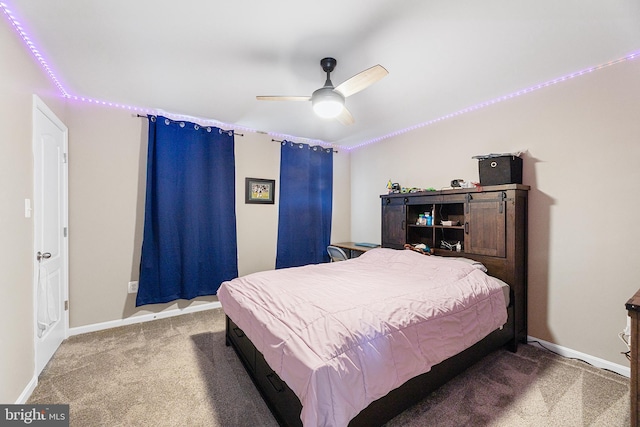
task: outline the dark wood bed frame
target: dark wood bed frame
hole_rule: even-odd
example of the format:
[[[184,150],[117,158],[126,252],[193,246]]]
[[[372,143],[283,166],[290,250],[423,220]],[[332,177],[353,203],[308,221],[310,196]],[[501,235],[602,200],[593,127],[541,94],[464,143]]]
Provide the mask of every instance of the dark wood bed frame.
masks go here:
[[[433,367],[429,372],[413,378],[398,388],[393,390],[385,396],[373,402],[350,421],[349,427],[365,427],[380,426],[405,410],[416,404],[438,388],[496,349],[507,346],[514,352],[516,347],[512,337],[513,307],[509,307],[509,321],[502,330],[497,330],[473,346]],[[232,320],[227,317],[226,343],[234,348],[249,375],[279,424],[286,427],[303,426],[300,417],[302,405],[294,393],[267,364],[263,356]]]
[[[348,423],[352,427],[363,427],[380,426],[394,417],[417,403],[448,381],[461,373],[488,354],[500,348],[506,347],[515,353],[519,342],[527,343],[527,324],[526,320],[527,300],[526,266],[527,230],[526,218],[527,206],[527,186],[511,185],[503,198],[506,209],[506,228],[507,252],[505,257],[496,257],[463,253],[463,256],[482,262],[488,269],[488,273],[510,284],[510,302],[508,308],[508,322],[500,329],[495,331],[468,349],[432,367],[430,371],[411,379],[385,396],[373,402]],[[269,366],[262,355],[239,327],[227,315],[226,320],[226,344],[233,347],[260,393],[280,425],[286,427],[303,426],[300,417],[302,405],[294,393]],[[461,256],[459,253],[438,251],[437,255],[452,256]]]

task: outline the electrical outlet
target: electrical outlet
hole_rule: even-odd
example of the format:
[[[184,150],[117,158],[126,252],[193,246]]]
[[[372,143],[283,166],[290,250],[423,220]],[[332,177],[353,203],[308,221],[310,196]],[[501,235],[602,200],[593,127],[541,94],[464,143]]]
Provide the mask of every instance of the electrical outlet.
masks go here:
[[[128,282],[128,292],[129,294],[133,294],[137,293],[138,289],[138,281],[132,281]]]

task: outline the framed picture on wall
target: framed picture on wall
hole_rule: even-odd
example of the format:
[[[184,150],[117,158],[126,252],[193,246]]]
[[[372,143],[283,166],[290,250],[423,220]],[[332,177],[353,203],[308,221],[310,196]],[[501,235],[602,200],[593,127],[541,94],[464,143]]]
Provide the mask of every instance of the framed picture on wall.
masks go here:
[[[245,178],[245,203],[250,204],[274,204],[275,198],[275,180],[254,178]]]

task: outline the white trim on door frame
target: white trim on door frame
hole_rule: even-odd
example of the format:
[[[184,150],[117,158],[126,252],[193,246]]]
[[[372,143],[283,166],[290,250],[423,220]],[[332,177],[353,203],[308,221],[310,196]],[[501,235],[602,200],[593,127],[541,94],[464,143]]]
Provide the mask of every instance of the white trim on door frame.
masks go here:
[[[68,308],[69,290],[68,231],[68,164],[67,160],[68,152],[68,128],[38,96],[34,94],[32,112],[32,147],[34,159],[33,186],[34,208],[36,203],[36,198],[40,194],[38,181],[41,171],[36,170],[36,157],[38,153],[36,146],[39,136],[36,127],[36,115],[41,114],[49,120],[57,128],[62,132],[64,165],[62,169],[62,187],[61,196],[62,212],[63,236],[60,249],[62,278],[62,304]],[[34,350],[34,376],[35,384],[42,368],[38,366],[38,311],[37,291],[38,283],[38,262],[35,255],[41,248],[36,248],[39,229],[38,212],[34,209],[33,272],[33,315],[34,323],[33,328]],[[67,308],[62,310],[63,338],[67,338],[69,334],[69,312]]]

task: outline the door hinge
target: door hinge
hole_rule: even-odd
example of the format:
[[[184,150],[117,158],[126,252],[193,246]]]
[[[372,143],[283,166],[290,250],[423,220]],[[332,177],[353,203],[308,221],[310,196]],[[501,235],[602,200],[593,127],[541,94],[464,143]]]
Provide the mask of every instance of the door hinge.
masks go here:
[[[67,163],[67,153],[63,153],[62,156],[63,163]]]
[[[68,237],[68,229],[69,228],[65,227],[63,229],[63,237]]]
[[[64,302],[64,311],[68,311],[69,309],[69,302],[70,301],[66,300]]]

